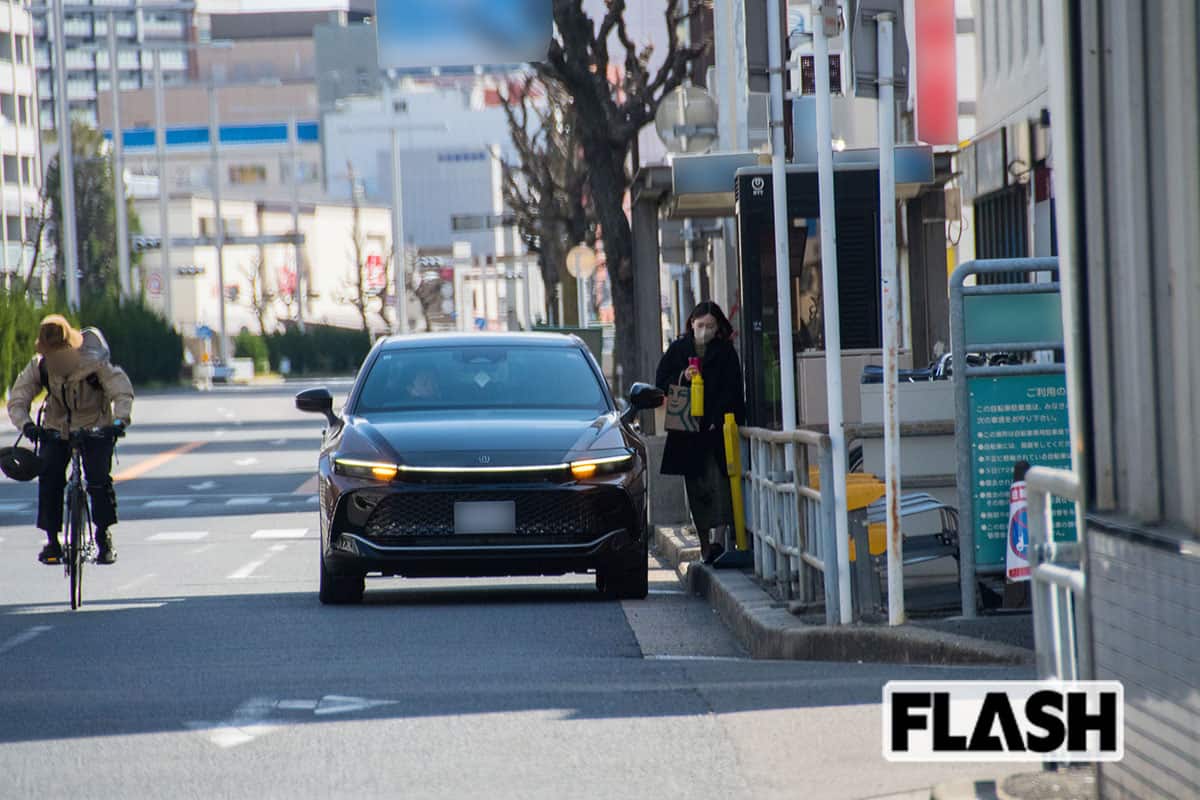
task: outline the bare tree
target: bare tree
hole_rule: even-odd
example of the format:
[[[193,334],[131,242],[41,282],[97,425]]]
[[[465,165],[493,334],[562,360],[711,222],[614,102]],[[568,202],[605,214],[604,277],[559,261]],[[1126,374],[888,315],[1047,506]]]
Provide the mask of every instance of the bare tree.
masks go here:
[[[566,271],[566,252],[578,243],[593,244],[596,237],[595,219],[588,206],[586,168],[583,158],[578,120],[569,97],[560,85],[539,81],[531,74],[520,85],[511,85],[502,102],[517,158],[515,163],[503,162],[503,186],[506,205],[512,210],[522,235],[531,251],[537,253],[544,283],[553,293],[562,291],[564,314],[573,318],[577,315],[576,284]]]
[[[268,332],[266,318],[277,296],[267,286],[264,260],[259,256],[255,256],[242,270],[249,286],[248,300],[255,315],[261,336],[266,336]]]
[[[663,0],[668,40],[660,67],[651,71],[652,47],[638,48],[631,39],[625,22],[626,0],[607,0],[607,9],[598,26],[583,8],[583,0],[552,0],[556,33],[546,61],[537,66],[543,80],[564,87],[577,117],[591,203],[600,225],[606,263],[611,282],[616,326],[615,359],[627,376],[635,374],[637,362],[632,232],[623,203],[633,180],[626,163],[640,130],[652,121],[661,101],[686,79],[691,64],[706,48],[687,46],[678,39],[680,24],[690,16],[689,3],[699,10],[700,4],[690,0]],[[614,36],[624,55],[609,52]]]
[[[368,305],[369,299],[367,288],[366,242],[362,231],[361,214],[361,203],[363,191],[352,163],[348,161],[348,177],[351,189],[352,217],[351,243],[354,273],[351,285],[351,302],[358,311],[364,331],[370,332]]]
[[[27,294],[31,292],[35,275],[41,256],[43,244],[47,229],[52,223],[51,217],[50,200],[44,191],[34,229],[27,238],[27,243],[33,245],[33,252],[28,272],[25,277],[22,291]]]

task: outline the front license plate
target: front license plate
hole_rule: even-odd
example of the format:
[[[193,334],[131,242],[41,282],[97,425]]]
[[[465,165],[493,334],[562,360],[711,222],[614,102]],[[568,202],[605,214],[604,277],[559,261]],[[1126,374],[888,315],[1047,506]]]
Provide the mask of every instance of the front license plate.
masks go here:
[[[515,532],[515,501],[495,501],[493,502],[456,502],[454,506],[455,534],[510,534]]]

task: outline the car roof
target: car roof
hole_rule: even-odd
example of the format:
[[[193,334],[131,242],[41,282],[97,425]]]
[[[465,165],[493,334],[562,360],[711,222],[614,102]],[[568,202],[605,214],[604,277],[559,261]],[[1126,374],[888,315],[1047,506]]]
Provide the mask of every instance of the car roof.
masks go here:
[[[583,342],[577,336],[567,334],[540,332],[450,332],[448,333],[426,333],[390,336],[383,340],[381,348],[387,350],[414,349],[433,347],[482,345],[515,347],[535,345],[540,346],[583,347]]]

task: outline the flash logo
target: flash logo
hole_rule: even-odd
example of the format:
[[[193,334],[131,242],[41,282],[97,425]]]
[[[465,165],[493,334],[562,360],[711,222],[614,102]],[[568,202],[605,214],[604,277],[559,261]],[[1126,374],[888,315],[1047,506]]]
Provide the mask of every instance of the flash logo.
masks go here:
[[[1022,681],[996,682],[892,682],[884,687],[883,755],[891,761],[1114,761],[1123,758],[1123,686],[1118,682],[1077,682],[1069,683]]]

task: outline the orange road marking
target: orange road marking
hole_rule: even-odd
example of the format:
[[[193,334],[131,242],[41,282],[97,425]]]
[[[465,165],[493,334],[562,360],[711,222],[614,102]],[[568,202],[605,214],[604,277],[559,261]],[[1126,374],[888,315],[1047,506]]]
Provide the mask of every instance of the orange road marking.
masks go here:
[[[191,442],[162,453],[155,455],[120,472],[113,477],[114,482],[125,482],[139,478],[181,456],[203,446],[206,442]]]

